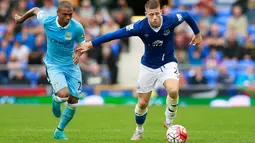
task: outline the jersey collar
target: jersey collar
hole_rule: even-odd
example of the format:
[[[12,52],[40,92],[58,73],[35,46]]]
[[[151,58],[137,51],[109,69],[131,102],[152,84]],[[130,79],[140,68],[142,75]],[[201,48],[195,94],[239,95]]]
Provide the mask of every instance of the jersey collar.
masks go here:
[[[58,15],[56,19],[56,24],[59,28],[63,29],[67,29],[70,24],[70,22],[64,27],[61,26],[58,22]]]

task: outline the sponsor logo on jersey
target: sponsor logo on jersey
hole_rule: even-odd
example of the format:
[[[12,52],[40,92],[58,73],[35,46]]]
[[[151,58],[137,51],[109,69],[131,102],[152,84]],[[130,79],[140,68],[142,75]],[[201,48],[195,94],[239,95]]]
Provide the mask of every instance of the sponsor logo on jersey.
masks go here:
[[[66,32],[65,35],[65,40],[71,40],[72,38],[72,33],[70,32]]]
[[[162,46],[163,45],[163,41],[161,40],[157,40],[153,42],[152,45],[153,47]]]
[[[170,30],[169,29],[165,29],[167,30],[164,30],[164,36],[166,36],[170,34]]]
[[[69,41],[63,42],[64,41],[59,41],[53,38],[48,36],[50,42],[54,43],[60,46],[63,46],[64,47],[69,45],[73,42]]]

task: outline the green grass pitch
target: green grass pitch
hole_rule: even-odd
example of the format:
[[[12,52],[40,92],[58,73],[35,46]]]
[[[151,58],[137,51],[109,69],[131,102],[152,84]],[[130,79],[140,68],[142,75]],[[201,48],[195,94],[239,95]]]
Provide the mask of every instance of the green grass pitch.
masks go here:
[[[134,106],[128,106],[92,106],[78,107],[75,117],[67,127],[65,131],[69,141],[57,141],[53,139],[53,133],[60,119],[56,119],[51,112],[51,105],[0,105],[0,143],[50,143],[59,142],[82,143],[131,143],[130,139],[134,131],[135,127],[134,116],[133,117]],[[188,131],[189,135],[187,143],[255,143],[255,108],[212,108],[200,106],[193,106],[189,107],[179,107],[178,114],[175,123],[183,125]],[[165,129],[163,128],[164,112],[164,107],[156,107],[154,106],[149,108],[149,111],[145,125],[145,131],[144,138],[139,143],[167,143],[165,139]]]

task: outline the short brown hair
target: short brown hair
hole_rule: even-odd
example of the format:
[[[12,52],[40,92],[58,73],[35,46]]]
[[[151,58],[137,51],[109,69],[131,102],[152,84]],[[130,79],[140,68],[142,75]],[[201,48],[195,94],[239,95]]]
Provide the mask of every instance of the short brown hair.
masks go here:
[[[145,5],[145,10],[148,9],[155,9],[161,6],[160,5],[160,4],[158,0],[148,0]]]
[[[72,4],[68,1],[61,1],[59,4],[58,9],[63,8],[69,8],[73,9],[73,8]]]

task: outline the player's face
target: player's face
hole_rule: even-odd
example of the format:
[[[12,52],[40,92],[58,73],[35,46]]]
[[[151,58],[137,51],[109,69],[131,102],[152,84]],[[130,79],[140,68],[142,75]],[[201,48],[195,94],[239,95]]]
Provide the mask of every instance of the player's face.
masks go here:
[[[146,9],[146,12],[145,13],[148,18],[150,25],[155,28],[160,27],[161,23],[161,16],[162,12],[159,6],[158,8],[154,9]]]
[[[70,21],[72,17],[73,11],[73,9],[69,8],[61,8],[59,9],[58,9],[57,13],[58,15],[60,24],[63,24],[60,26],[66,26]]]

